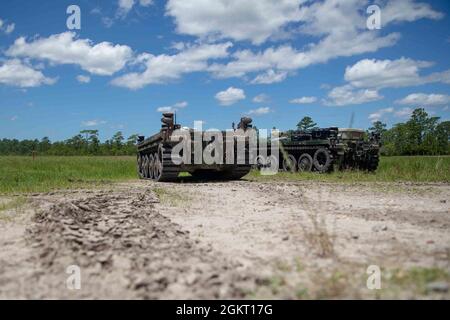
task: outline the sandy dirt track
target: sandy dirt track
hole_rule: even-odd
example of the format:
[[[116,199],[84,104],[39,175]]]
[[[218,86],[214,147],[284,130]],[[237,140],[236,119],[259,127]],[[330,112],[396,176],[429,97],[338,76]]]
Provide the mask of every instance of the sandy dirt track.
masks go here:
[[[112,298],[139,299],[186,298],[190,299],[221,298],[449,298],[450,246],[450,186],[445,184],[349,184],[312,182],[264,183],[250,181],[168,184],[138,181],[114,185],[107,189],[91,191],[81,190],[29,195],[25,205],[0,211],[0,298]],[[70,265],[79,265],[82,275],[81,290],[68,290],[66,268]],[[366,285],[368,265],[378,265],[381,270],[381,290],[369,290]],[[14,202],[16,197],[0,197],[2,203]]]

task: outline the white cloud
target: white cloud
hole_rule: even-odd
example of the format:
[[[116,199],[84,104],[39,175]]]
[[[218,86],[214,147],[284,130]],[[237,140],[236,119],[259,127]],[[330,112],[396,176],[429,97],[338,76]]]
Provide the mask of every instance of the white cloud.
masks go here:
[[[397,117],[404,118],[408,118],[412,113],[413,111],[414,110],[408,107],[405,107],[395,112],[395,114]]]
[[[153,0],[139,0],[139,4],[142,6],[146,7],[149,6],[153,4]]]
[[[224,58],[228,56],[228,49],[233,45],[229,42],[225,43],[215,44],[186,45],[185,49],[173,55],[162,54],[157,56],[146,53],[139,56],[135,62],[145,65],[146,70],[140,73],[136,72],[126,74],[113,80],[112,84],[118,86],[134,89],[139,89],[150,84],[160,84],[179,79],[183,74],[207,70],[209,67],[208,61],[212,59]]]
[[[450,103],[450,97],[449,95],[439,94],[431,94],[417,93],[413,93],[411,94],[410,94],[404,98],[396,101],[396,103],[406,105],[425,106],[444,105],[448,103]]]
[[[368,118],[373,122],[378,121],[382,119],[384,115],[393,113],[394,112],[394,108],[390,107],[391,108],[386,108],[378,110],[375,112],[371,114],[370,114]]]
[[[7,24],[6,25],[7,21],[0,19],[0,33],[2,30],[5,34],[9,34],[12,33],[15,29],[15,23],[11,23]]]
[[[23,64],[20,60],[16,59],[12,59],[4,62],[0,67],[0,84],[3,84],[25,88],[30,87],[37,87],[44,84],[49,85],[53,84],[58,80],[43,76],[42,72],[34,69],[30,66]]]
[[[356,87],[373,88],[398,87],[402,87],[422,84],[430,81],[430,78],[422,77],[419,74],[420,69],[432,66],[433,63],[425,61],[417,61],[402,57],[402,58],[395,60],[387,60],[365,59],[361,60],[352,66],[347,67],[346,69],[344,78],[351,84]]]
[[[124,18],[130,11],[135,5],[137,3],[141,6],[147,7],[153,4],[153,1],[151,0],[118,0],[118,9],[116,13],[116,16],[120,18]]]
[[[5,29],[5,33],[8,34],[12,33],[15,29],[15,25],[16,24],[12,23],[8,25],[7,25]]]
[[[323,102],[327,105],[343,106],[346,105],[360,104],[379,100],[383,98],[376,89],[356,89],[349,85],[343,85],[345,86],[336,87],[328,93],[328,99]]]
[[[289,103],[294,104],[309,104],[313,103],[317,101],[317,98],[315,97],[303,97],[299,98],[296,98],[289,101]]]
[[[253,109],[248,111],[247,114],[249,115],[253,115],[257,116],[267,114],[272,111],[271,110],[269,107],[260,107],[262,108]]]
[[[231,87],[230,86],[227,90],[219,92],[215,95],[215,97],[219,102],[220,104],[224,106],[228,106],[246,98],[244,91],[242,89]]]
[[[16,115],[12,117],[11,116],[10,121],[16,121],[19,117]]]
[[[76,78],[78,82],[83,83],[89,83],[91,80],[92,79],[88,76],[82,75],[78,75]]]
[[[256,84],[269,84],[281,82],[287,77],[287,72],[283,71],[275,71],[271,69],[270,69],[265,72],[256,76],[251,82],[251,83]]]
[[[255,103],[265,103],[269,101],[270,99],[270,97],[266,94],[260,94],[256,96],[251,100]]]
[[[158,107],[156,111],[159,112],[163,113],[164,112],[174,112],[180,109],[184,108],[188,106],[188,103],[185,101],[180,101],[182,102],[178,102],[170,106],[168,106]]]
[[[418,20],[424,18],[436,20],[443,18],[443,14],[432,9],[429,4],[425,3],[418,3],[411,0],[402,0],[400,1],[389,1],[386,5],[382,10],[382,24],[386,25],[390,23],[406,21],[410,22]]]
[[[128,13],[133,7],[135,3],[135,0],[118,0],[118,7],[117,16],[121,17],[125,17]]]
[[[274,36],[278,36],[284,32],[284,27],[291,22],[299,21],[300,16],[299,5],[304,0],[281,0],[277,1],[267,0],[230,0],[226,1],[214,0],[169,0],[166,6],[166,14],[174,18],[179,33],[195,36],[202,38],[225,39],[230,38],[239,41],[244,40],[248,40],[255,44],[261,44],[269,38]]]
[[[76,39],[76,34],[73,32],[64,32],[64,33],[53,35],[47,38],[39,38],[29,42],[23,37],[18,38],[10,48],[6,52],[7,55],[17,57],[25,57],[29,58],[47,60],[55,64],[74,64],[79,65],[82,69],[94,74],[103,75],[111,75],[122,69],[131,58],[133,54],[131,48],[125,45],[114,45],[108,42],[102,42],[95,45],[89,39]]]
[[[225,64],[215,64],[209,69],[217,78],[242,77],[252,73],[259,73],[253,83],[282,81],[287,75],[297,70],[314,64],[325,63],[332,59],[377,51],[378,49],[394,45],[401,36],[397,33],[383,34],[365,29],[367,16],[365,10],[370,2],[363,0],[327,0],[319,2],[307,1],[268,1],[255,0],[257,4],[246,1],[227,2],[217,1],[211,6],[204,5],[203,0],[190,1],[171,0],[167,7],[168,14],[174,16],[180,32],[202,37],[213,36],[238,40],[250,40],[258,44],[272,37],[281,38],[288,33],[284,28],[277,27],[266,29],[272,19],[276,19],[278,12],[283,12],[283,8],[291,6],[291,15],[285,15],[293,32],[291,36],[303,34],[314,40],[299,50],[288,45],[268,48],[257,53],[247,50],[236,51],[232,56],[233,60]],[[405,21],[412,21],[423,18],[438,19],[443,15],[432,10],[429,6],[411,1],[404,1],[402,5],[389,5],[389,19],[385,23]],[[260,20],[258,7],[268,5],[277,7],[265,12],[270,16]],[[264,33],[263,37],[253,32],[254,28]],[[252,22],[252,28],[243,28],[248,22]],[[248,18],[251,12],[259,19]]]
[[[102,120],[87,120],[82,122],[81,125],[85,127],[92,127],[102,125],[107,123],[106,121]]]

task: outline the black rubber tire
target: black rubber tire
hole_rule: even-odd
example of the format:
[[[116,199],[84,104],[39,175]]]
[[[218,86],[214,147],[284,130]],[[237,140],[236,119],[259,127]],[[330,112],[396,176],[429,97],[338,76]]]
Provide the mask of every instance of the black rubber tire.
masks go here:
[[[318,148],[314,154],[313,160],[313,164],[316,171],[320,173],[324,173],[329,171],[332,164],[332,156],[329,150],[325,148]]]
[[[297,161],[293,155],[289,154],[286,158],[283,159],[282,167],[284,172],[296,172],[297,168]]]
[[[151,153],[151,155],[149,155],[149,162],[148,166],[149,174],[149,179],[154,179],[154,157]]]
[[[312,171],[313,165],[313,159],[309,154],[305,153],[299,157],[298,164],[298,171],[301,172],[308,172]]]
[[[172,182],[177,180],[180,170],[180,165],[175,164],[172,160],[172,149],[168,146],[164,147],[160,144],[156,158],[155,165],[155,171],[156,175],[154,176],[154,180],[160,182]]]
[[[149,177],[148,165],[149,159],[148,155],[144,155],[143,166],[143,175],[145,179],[148,179]]]
[[[373,172],[377,170],[379,163],[379,158],[377,157],[371,157],[367,165],[367,169],[369,172]]]
[[[137,173],[139,178],[142,179],[144,178],[143,161],[143,157],[139,154],[137,157]]]

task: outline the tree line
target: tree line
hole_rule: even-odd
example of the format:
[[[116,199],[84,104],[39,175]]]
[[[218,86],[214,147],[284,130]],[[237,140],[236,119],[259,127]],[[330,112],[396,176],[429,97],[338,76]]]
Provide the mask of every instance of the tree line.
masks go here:
[[[78,134],[69,139],[62,141],[51,142],[49,138],[45,137],[40,140],[30,140],[4,139],[0,140],[0,155],[30,155],[34,153],[38,155],[71,156],[79,155],[105,156],[136,155],[136,143],[138,135],[134,134],[125,139],[122,132],[117,132],[109,139],[103,142],[99,141],[99,130],[83,130]]]
[[[404,123],[398,123],[388,130],[386,124],[380,121],[374,122],[367,132],[380,133],[382,146],[381,151],[383,155],[450,155],[450,121],[440,121],[439,117],[430,116],[423,108],[418,108],[413,111],[409,120]],[[138,135],[134,134],[125,139],[121,131],[115,133],[111,138],[101,143],[98,130],[84,130],[73,137],[64,141],[51,142],[48,137],[32,140],[0,139],[0,155],[30,155],[34,152],[39,155],[56,155],[60,156],[91,155],[115,156],[120,155],[136,155],[136,143]],[[310,117],[304,117],[297,125],[297,130],[307,130],[318,126]]]
[[[422,108],[417,108],[412,113],[409,120],[404,123],[398,123],[388,130],[386,124],[380,121],[374,122],[372,127],[369,128],[369,132],[375,132],[380,134],[382,146],[381,151],[383,155],[450,155],[450,121],[440,121],[440,117],[435,117],[431,116]]]
[[[394,156],[395,155],[450,155],[450,121],[440,121],[440,118],[431,116],[422,108],[417,108],[412,113],[409,120],[403,123],[398,123],[392,126],[389,130],[386,124],[380,121],[375,121],[372,126],[367,131],[367,133],[374,132],[379,134],[381,138],[381,151],[382,155]],[[301,119],[297,125],[297,130],[308,130],[317,127],[317,124],[308,116]]]

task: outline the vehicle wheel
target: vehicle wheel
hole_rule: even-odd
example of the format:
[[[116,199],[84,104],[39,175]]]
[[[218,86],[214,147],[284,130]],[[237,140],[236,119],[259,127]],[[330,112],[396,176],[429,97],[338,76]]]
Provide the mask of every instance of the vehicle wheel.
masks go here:
[[[313,160],[311,156],[309,154],[305,153],[299,157],[298,166],[299,173],[300,172],[309,172],[312,170],[313,164]]]
[[[142,179],[144,178],[143,161],[143,157],[140,155],[138,155],[137,158],[137,172],[140,179]]]
[[[266,163],[266,159],[262,155],[258,155],[256,158],[255,163],[255,165],[254,165],[257,170],[259,170],[264,167],[265,167]]]
[[[290,154],[284,159],[283,160],[283,165],[282,163],[283,169],[283,171],[290,172],[295,172],[296,170],[296,166],[297,162],[294,156]]]
[[[319,148],[315,153],[313,159],[314,168],[320,173],[323,173],[328,172],[331,166],[332,162],[332,156],[329,150],[325,148]]]
[[[379,159],[374,157],[372,159],[371,157],[367,165],[367,169],[369,172],[373,172],[376,171],[379,163]]]
[[[142,167],[143,171],[143,177],[145,178],[149,178],[148,165],[148,155],[144,155],[143,158],[143,163]]]
[[[158,155],[159,154],[154,154],[154,158],[153,173],[153,178],[155,181],[159,181],[161,179],[163,167],[162,169],[162,163]]]
[[[149,162],[148,166],[149,176],[150,179],[154,179],[154,155],[149,155]]]
[[[275,155],[271,155],[266,159],[266,163],[265,167],[268,171],[269,168],[278,171],[279,167],[279,162]]]

